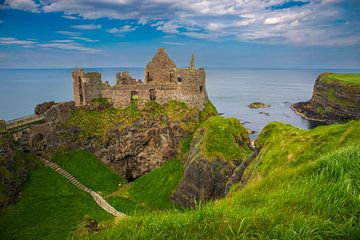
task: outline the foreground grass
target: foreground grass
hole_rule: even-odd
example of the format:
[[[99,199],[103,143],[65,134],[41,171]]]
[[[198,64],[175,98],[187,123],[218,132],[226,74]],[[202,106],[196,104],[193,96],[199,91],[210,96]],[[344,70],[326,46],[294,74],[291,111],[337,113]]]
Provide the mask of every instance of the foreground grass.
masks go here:
[[[4,211],[0,212],[0,239],[66,239],[70,232],[76,229],[85,216],[88,215],[100,222],[113,219],[113,217],[101,209],[88,194],[77,189],[63,177],[49,168],[40,164],[37,168],[31,171],[29,177],[28,181],[23,190],[21,196],[16,205],[9,206]]]
[[[262,148],[259,155],[250,167],[251,171],[247,172],[248,183],[245,187],[235,186],[227,197],[212,203],[204,204],[193,210],[188,210],[184,212],[174,209],[167,212],[156,212],[130,218],[97,234],[89,235],[87,239],[357,239],[360,234],[360,134],[360,122],[351,122],[347,124],[326,126],[309,131],[301,130],[284,124],[274,123],[267,126],[258,137],[258,146]]]

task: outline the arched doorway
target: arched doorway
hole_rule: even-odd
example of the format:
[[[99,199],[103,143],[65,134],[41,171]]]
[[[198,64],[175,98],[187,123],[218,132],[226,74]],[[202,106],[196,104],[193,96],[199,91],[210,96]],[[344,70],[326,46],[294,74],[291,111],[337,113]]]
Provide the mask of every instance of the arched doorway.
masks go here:
[[[139,99],[139,97],[138,92],[133,90],[132,92],[131,90],[131,101],[135,101]]]

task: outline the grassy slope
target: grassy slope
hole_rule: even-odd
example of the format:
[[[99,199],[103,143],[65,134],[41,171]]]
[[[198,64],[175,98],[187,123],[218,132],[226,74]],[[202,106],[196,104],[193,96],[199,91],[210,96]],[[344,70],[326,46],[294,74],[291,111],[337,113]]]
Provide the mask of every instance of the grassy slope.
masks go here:
[[[110,220],[114,218],[102,210],[93,200],[88,194],[81,191],[76,188],[63,177],[53,172],[50,168],[41,165],[36,169],[31,171],[28,181],[22,192],[21,199],[14,205],[7,207],[4,211],[0,212],[0,239],[66,239],[70,232],[76,229],[77,225],[82,221],[85,215],[89,215],[98,221]]]
[[[139,214],[156,210],[170,208],[174,207],[170,200],[171,191],[175,188],[181,177],[183,172],[182,162],[177,159],[169,160],[162,166],[143,176],[131,183],[126,183],[126,180],[120,177],[111,169],[105,165],[92,154],[81,150],[58,154],[54,157],[54,161],[70,172],[83,183],[87,186],[100,193],[117,209],[128,214]]]
[[[137,179],[133,182],[125,185],[108,197],[109,201],[118,209],[123,211],[131,215],[138,215],[158,210],[171,209],[175,207],[170,198],[172,191],[174,190],[181,178],[183,173],[183,164],[181,160],[175,158],[166,162],[161,167],[154,170]]]
[[[221,116],[215,116],[210,118],[202,124],[200,126],[194,135],[194,138],[200,137],[204,136],[203,143],[202,152],[210,159],[214,159],[219,157],[227,161],[240,159],[244,159],[251,151],[247,145],[246,145],[249,141],[249,136],[248,131],[237,119],[233,118],[225,118]],[[243,144],[239,146],[239,142]]]
[[[360,84],[360,74],[350,73],[345,73],[347,74],[341,73],[331,73],[333,74],[328,74],[327,77],[328,79],[332,79],[344,82],[344,83],[353,84]]]
[[[248,239],[255,238],[266,239],[270,238],[283,239],[356,239],[360,234],[360,183],[360,121],[345,124],[320,127],[310,131],[301,130],[284,124],[274,123],[267,126],[260,134],[258,138],[259,144],[262,148],[260,154],[251,166],[253,174],[248,184],[242,189],[234,187],[229,196],[216,202],[207,204],[199,208],[182,212],[175,210],[167,212],[147,214],[130,218],[117,225],[89,238],[94,239],[112,239],[116,238],[137,239]]]
[[[120,184],[127,182],[125,179],[119,176],[111,169],[96,158],[96,156],[88,152],[78,150],[69,152],[58,154],[52,159],[61,166],[66,169],[72,174],[81,182],[95,191],[101,193],[105,195],[109,194],[117,190]]]

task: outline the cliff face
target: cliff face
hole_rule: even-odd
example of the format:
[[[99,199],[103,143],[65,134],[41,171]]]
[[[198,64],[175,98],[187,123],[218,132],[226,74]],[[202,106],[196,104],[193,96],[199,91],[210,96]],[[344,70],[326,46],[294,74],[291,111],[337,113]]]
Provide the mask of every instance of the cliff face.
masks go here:
[[[129,180],[135,179],[160,166],[166,161],[176,156],[180,140],[194,132],[200,120],[205,119],[215,113],[208,114],[204,112],[200,113],[196,108],[190,108],[184,103],[172,101],[162,105],[150,101],[143,109],[138,109],[135,104],[122,109],[111,108],[107,104],[98,107],[99,101],[90,106],[75,108],[73,102],[56,104],[45,113],[45,123],[33,126],[27,133],[23,134],[22,142],[24,146],[29,146],[30,150],[49,158],[58,150],[83,149],[92,152],[100,159]]]
[[[307,119],[320,121],[328,123],[343,122],[354,119],[360,119],[360,74],[339,74],[325,73],[318,76],[316,80],[311,101],[295,103],[291,107],[296,113]]]
[[[17,151],[16,146],[13,139],[11,135],[5,132],[1,132],[0,128],[0,209],[1,209],[10,204],[14,204],[27,177],[28,171],[29,159],[24,159],[24,156]]]
[[[235,169],[242,164],[247,155],[251,152],[251,146],[248,132],[237,119],[232,118],[226,119],[220,116],[210,118],[199,127],[194,135],[190,145],[189,153],[185,158],[185,171],[182,179],[172,196],[173,201],[178,204],[187,207],[195,206],[196,202],[205,201],[219,198],[225,196],[227,189],[227,184]]]

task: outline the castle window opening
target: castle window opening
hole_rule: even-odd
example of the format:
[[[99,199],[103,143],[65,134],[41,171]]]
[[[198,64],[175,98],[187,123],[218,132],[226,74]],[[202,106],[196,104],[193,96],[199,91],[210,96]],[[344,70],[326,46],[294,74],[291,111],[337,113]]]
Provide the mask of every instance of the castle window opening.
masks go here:
[[[174,77],[174,73],[172,72],[171,71],[169,78],[170,82],[173,82]]]
[[[147,82],[148,81],[152,81],[153,80],[150,74],[150,72],[147,72],[146,77]]]
[[[177,77],[177,82],[182,82],[182,78],[181,77]]]
[[[83,98],[82,89],[81,78],[79,75],[78,80],[78,87],[79,91],[80,105],[83,104]]]
[[[131,91],[131,101],[135,101],[139,99],[139,96],[137,91]]]
[[[150,96],[150,100],[156,100],[156,90],[154,89],[150,89],[149,92]]]
[[[199,88],[201,94],[203,91],[203,86],[201,86]]]

